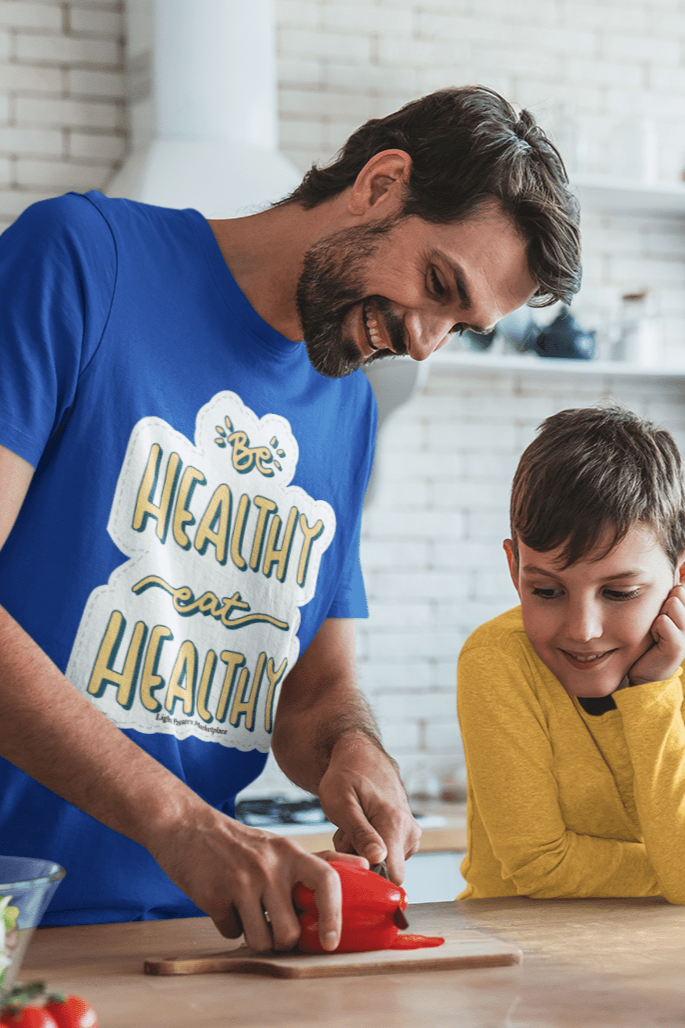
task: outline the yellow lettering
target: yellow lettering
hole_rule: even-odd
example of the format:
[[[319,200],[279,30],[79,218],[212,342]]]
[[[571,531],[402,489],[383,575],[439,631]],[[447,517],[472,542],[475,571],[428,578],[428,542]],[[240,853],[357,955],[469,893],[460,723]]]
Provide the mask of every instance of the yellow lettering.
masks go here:
[[[197,652],[194,645],[191,641],[187,640],[181,644],[170,678],[164,707],[173,714],[175,704],[178,699],[182,700],[184,714],[189,715],[193,713],[195,687],[196,681]]]
[[[213,592],[208,591],[195,601],[194,605],[198,611],[204,615],[210,615],[216,618],[221,618],[222,606],[217,596]]]
[[[254,731],[255,709],[264,669],[266,654],[261,652],[258,659],[251,686],[248,693],[247,684],[249,680],[249,673],[244,667],[241,672],[239,682],[235,692],[229,721],[233,728],[237,726],[241,716],[245,715],[245,728],[250,731]]]
[[[212,684],[217,661],[216,653],[210,649],[206,655],[197,696],[197,710],[200,716],[205,722],[210,723],[214,718],[207,708],[207,703]]]
[[[108,684],[117,685],[117,702],[125,709],[130,709],[135,695],[135,683],[140,663],[142,649],[147,633],[147,626],[141,621],[136,623],[124,664],[123,671],[117,673],[113,668],[126,626],[126,622],[121,612],[114,610],[111,615],[105,634],[99,648],[87,689],[88,693],[96,697],[102,696]]]
[[[304,514],[300,514],[299,523],[301,529],[305,537],[298,565],[297,580],[298,585],[304,586],[308,570],[312,544],[322,533],[324,529],[324,525],[322,521],[318,520],[313,527],[310,527]]]
[[[292,506],[284,533],[283,543],[280,549],[276,547],[282,519],[276,514],[271,523],[263,564],[263,572],[266,577],[271,577],[272,564],[277,564],[277,578],[281,583],[286,577],[294,531],[297,519],[298,509]]]
[[[277,510],[277,504],[273,501],[261,496],[256,496],[253,502],[260,509],[250,560],[250,567],[256,571],[260,561],[266,527],[269,514]]]
[[[151,712],[156,712],[162,709],[158,700],[152,695],[153,691],[159,689],[165,684],[163,678],[157,672],[161,646],[166,639],[173,639],[173,634],[169,628],[157,624],[151,632],[141,676],[140,689],[140,698],[144,707]]]
[[[216,713],[216,720],[220,722],[224,721],[226,717],[226,713],[236,669],[245,663],[245,658],[242,654],[231,651],[223,650],[220,655],[221,660],[227,664],[227,668],[225,673]]]
[[[272,658],[269,658],[266,666],[266,670],[269,683],[265,707],[265,728],[268,733],[272,733],[273,723],[273,706],[276,686],[284,675],[288,664],[287,659],[283,660],[277,671]]]
[[[246,570],[247,564],[241,553],[241,549],[246,525],[246,520],[250,505],[250,499],[246,494],[242,494],[240,499],[234,525],[231,542],[231,558],[236,567],[241,570]]]
[[[222,564],[226,562],[227,542],[231,509],[231,494],[228,485],[222,483],[217,487],[201,520],[195,538],[194,547],[203,555],[209,543],[215,546],[217,561]]]
[[[195,518],[187,508],[195,486],[198,482],[202,485],[206,484],[206,479],[202,472],[189,465],[184,472],[179,487],[173,522],[173,535],[176,542],[185,549],[190,548],[190,540],[185,530],[185,524],[191,525],[195,523]]]
[[[159,505],[155,505],[152,498],[156,490],[161,463],[162,453],[161,447],[156,443],[151,447],[146,468],[138,493],[133,519],[133,529],[142,533],[150,516],[157,520],[156,534],[161,541],[165,541],[168,527],[171,504],[181,466],[181,457],[175,451],[169,456]]]

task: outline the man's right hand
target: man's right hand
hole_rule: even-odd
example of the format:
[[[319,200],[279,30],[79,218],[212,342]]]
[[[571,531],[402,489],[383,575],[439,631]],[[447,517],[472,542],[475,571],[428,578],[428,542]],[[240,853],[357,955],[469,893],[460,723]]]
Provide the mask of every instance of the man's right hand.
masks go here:
[[[145,845],[175,883],[203,910],[210,915],[222,934],[233,939],[244,931],[248,945],[257,951],[292,948],[301,932],[291,896],[297,881],[314,890],[320,915],[320,932],[323,949],[335,949],[341,931],[341,892],[339,876],[324,859],[348,859],[368,867],[363,858],[332,853],[313,856],[289,840],[247,827],[215,810],[117,728],[76,689],[9,614],[0,607],[0,754],[50,789],[111,828]],[[0,549],[11,530],[34,471],[25,461],[0,445]]]
[[[341,929],[341,892],[339,876],[322,857],[305,852],[296,842],[243,825],[213,808],[115,726],[71,684],[4,609],[0,610],[0,754],[38,781],[106,825],[143,845],[171,878],[199,908],[211,916],[221,934],[234,939],[244,931],[248,946],[257,951],[292,949],[301,931],[291,896],[298,881],[314,891],[320,914],[321,946],[328,951],[337,947]],[[362,857],[351,858],[368,867]],[[330,859],[341,859],[339,854],[329,853]]]
[[[213,808],[115,726],[70,683],[8,613],[0,607],[0,754],[38,781],[106,825],[145,846],[169,876],[199,908],[211,916],[221,933],[232,938],[244,933],[249,946],[257,951],[291,949],[301,932],[291,896],[298,881],[314,891],[320,914],[321,946],[328,951],[337,947],[341,929],[341,892],[339,876],[322,857],[306,853],[296,842],[245,826]],[[364,858],[352,858],[368,867]]]
[[[342,924],[340,877],[325,859],[344,859],[367,868],[369,863],[361,857],[328,852],[318,855],[309,854],[291,840],[241,824],[203,804],[195,813],[195,825],[183,818],[171,826],[161,842],[158,836],[148,843],[148,848],[163,869],[200,909],[208,914],[224,937],[235,938],[244,932],[247,945],[255,951],[289,950],[297,943],[301,928],[291,898],[298,881],[314,891],[319,912],[319,933],[323,949],[334,950],[338,945]]]

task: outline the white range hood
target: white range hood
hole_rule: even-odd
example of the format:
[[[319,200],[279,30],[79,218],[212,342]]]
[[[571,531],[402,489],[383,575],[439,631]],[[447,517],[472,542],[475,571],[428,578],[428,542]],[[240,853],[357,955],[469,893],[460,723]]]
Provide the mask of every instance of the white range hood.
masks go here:
[[[126,7],[130,153],[105,190],[107,194],[175,208],[194,207],[206,217],[227,217],[251,212],[283,197],[301,181],[301,173],[278,152],[278,129],[275,6],[273,0],[128,0]]]

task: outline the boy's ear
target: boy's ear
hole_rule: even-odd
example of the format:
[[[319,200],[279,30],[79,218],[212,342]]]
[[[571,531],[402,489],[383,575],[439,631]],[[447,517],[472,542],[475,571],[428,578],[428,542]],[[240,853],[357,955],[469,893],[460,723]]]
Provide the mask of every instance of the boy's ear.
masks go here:
[[[503,544],[504,549],[506,553],[510,574],[516,591],[520,596],[519,581],[519,573],[518,560],[514,548],[513,541],[507,538]]]
[[[675,575],[676,573],[677,584],[685,584],[685,552],[679,560],[677,565]]]

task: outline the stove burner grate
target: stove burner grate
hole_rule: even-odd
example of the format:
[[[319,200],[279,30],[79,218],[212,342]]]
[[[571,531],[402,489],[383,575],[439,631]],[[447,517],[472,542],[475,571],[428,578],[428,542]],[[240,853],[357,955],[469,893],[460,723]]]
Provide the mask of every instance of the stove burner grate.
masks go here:
[[[244,800],[239,801],[236,805],[236,819],[249,826],[256,827],[263,827],[286,824],[309,825],[329,824],[317,798],[288,801],[284,798],[274,797]]]

